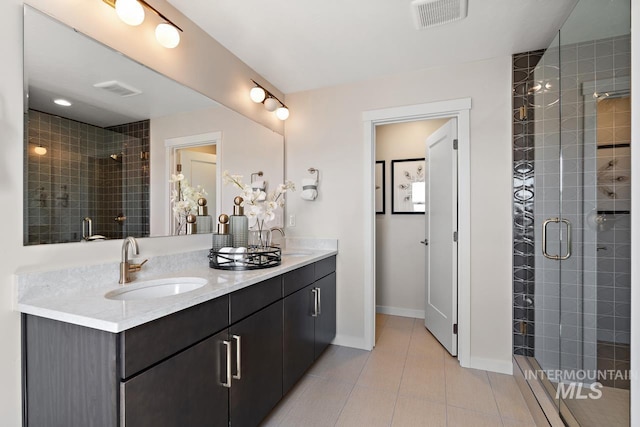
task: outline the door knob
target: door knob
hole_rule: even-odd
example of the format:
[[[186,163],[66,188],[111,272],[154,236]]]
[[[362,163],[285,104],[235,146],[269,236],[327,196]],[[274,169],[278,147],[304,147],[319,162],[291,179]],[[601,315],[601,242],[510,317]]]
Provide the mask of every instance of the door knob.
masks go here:
[[[422,241],[420,241],[420,243],[426,245],[424,246],[428,245],[428,240],[426,239]]]

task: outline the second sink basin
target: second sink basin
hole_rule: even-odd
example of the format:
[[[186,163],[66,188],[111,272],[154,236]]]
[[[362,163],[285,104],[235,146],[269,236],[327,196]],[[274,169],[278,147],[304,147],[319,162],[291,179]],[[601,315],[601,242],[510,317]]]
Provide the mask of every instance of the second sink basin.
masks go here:
[[[177,278],[171,278],[151,280],[132,284],[111,291],[105,294],[106,298],[114,300],[123,300],[125,301],[150,299],[162,297],[178,295],[198,289],[209,283],[206,279],[194,277],[179,277]]]

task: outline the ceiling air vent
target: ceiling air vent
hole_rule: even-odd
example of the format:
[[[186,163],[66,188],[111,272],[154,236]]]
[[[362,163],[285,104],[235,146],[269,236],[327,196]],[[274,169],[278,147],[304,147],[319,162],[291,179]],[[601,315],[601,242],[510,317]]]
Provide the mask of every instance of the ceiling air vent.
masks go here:
[[[415,24],[417,29],[424,29],[456,21],[467,17],[467,0],[415,0],[411,2]]]
[[[137,95],[142,93],[142,91],[133,87],[117,81],[113,80],[94,84],[94,87],[102,89],[123,97],[127,97]]]

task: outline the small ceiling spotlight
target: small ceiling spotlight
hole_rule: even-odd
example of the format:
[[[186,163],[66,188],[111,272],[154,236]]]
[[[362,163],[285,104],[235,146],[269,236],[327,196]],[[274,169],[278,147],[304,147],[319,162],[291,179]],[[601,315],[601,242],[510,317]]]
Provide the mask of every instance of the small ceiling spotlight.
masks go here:
[[[148,8],[164,21],[156,26],[155,34],[157,41],[163,46],[167,48],[175,48],[180,42],[180,32],[184,31],[156,9],[144,0],[102,0],[110,6],[114,7],[119,18],[125,23],[132,26],[140,25],[144,21],[145,17],[144,7]]]
[[[255,85],[250,92],[250,97],[253,102],[258,103],[262,103],[267,111],[274,112],[277,118],[284,121],[289,117],[289,110],[283,102],[255,81],[251,80]]]
[[[52,100],[54,103],[60,106],[66,107],[70,107],[72,104],[71,102],[65,99],[60,98]]]

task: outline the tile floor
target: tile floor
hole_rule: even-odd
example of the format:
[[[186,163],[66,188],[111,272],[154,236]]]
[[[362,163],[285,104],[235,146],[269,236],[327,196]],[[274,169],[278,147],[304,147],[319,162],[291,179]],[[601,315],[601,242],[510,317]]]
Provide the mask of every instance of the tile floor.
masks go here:
[[[513,376],[461,368],[457,360],[449,355],[424,327],[422,320],[378,314],[376,322],[377,344],[372,352],[332,345],[265,420],[263,426],[433,426],[491,427],[496,426],[536,426]]]

